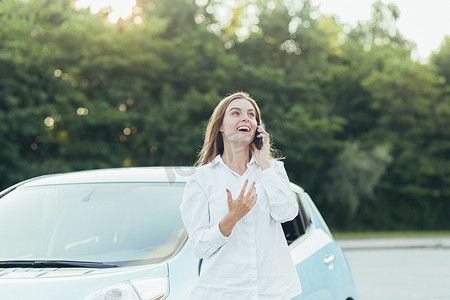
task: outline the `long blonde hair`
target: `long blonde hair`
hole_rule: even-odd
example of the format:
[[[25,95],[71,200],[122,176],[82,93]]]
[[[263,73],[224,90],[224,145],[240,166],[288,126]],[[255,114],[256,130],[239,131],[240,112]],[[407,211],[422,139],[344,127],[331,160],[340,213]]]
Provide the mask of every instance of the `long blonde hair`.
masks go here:
[[[222,134],[220,130],[228,105],[233,101],[239,99],[244,99],[250,102],[256,111],[256,115],[255,117],[258,124],[264,128],[261,116],[260,110],[255,100],[250,97],[246,92],[236,92],[222,99],[214,110],[208,122],[205,133],[204,143],[197,160],[195,164],[196,166],[200,166],[210,163],[218,154],[223,154],[224,148],[224,143]],[[273,158],[274,149],[269,144],[269,158]],[[251,147],[249,155],[253,151]]]

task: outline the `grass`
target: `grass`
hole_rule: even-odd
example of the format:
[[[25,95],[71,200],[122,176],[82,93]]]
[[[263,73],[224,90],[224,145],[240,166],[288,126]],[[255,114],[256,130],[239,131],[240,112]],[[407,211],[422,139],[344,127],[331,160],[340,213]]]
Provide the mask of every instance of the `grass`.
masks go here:
[[[367,232],[332,232],[334,239],[353,239],[376,238],[396,238],[407,237],[411,238],[416,237],[441,237],[445,236],[450,237],[450,231],[371,231]]]

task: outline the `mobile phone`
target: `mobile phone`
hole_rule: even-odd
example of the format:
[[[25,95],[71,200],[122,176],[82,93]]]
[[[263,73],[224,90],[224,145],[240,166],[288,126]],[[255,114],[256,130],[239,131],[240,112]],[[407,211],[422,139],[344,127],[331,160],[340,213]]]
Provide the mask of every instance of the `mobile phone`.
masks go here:
[[[262,137],[258,137],[256,136],[260,134],[256,129],[255,131],[255,135],[253,141],[255,145],[258,150],[261,150],[262,144]],[[258,125],[259,127],[259,124]]]

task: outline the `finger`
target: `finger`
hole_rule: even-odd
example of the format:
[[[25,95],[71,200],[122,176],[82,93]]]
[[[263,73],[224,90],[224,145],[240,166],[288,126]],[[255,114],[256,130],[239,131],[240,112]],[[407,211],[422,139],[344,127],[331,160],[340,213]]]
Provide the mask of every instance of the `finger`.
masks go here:
[[[247,202],[251,201],[249,200],[255,193],[256,195],[256,188],[255,186],[256,182],[253,182],[250,188],[249,189],[248,193],[246,194],[244,199],[245,199],[246,203]]]
[[[258,132],[260,132],[260,133],[258,137],[264,137],[268,139],[269,141],[270,137],[270,136],[268,132],[263,129],[263,128],[259,126],[258,129],[259,129]]]
[[[263,134],[265,134],[269,135],[267,131],[261,126],[258,126],[257,131]]]
[[[247,205],[249,211],[253,208],[256,203],[257,199],[257,195],[256,193],[251,196],[253,197],[250,197],[249,202],[248,201]]]
[[[256,190],[255,186],[256,182],[252,182],[252,184],[249,189],[245,196],[245,199],[249,199],[251,196]]]
[[[248,178],[244,183],[244,184],[239,195],[238,199],[239,199],[243,198],[244,194],[245,193],[248,182]]]
[[[256,194],[252,197],[251,208],[253,208],[257,201],[257,194]]]
[[[233,201],[232,196],[232,194],[230,190],[226,189],[227,197],[227,201],[229,204]]]

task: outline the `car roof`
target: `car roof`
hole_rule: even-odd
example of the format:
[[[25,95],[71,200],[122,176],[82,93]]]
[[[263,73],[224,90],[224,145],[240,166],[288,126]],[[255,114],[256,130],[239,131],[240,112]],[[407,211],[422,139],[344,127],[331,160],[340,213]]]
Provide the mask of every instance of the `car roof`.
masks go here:
[[[67,184],[96,183],[108,183],[131,182],[160,182],[173,183],[178,182],[182,183],[186,182],[189,176],[195,171],[195,167],[147,167],[125,168],[117,168],[90,170],[47,175],[34,178],[23,182],[20,186],[39,186],[44,185]]]
[[[159,167],[146,167],[124,168],[114,168],[80,171],[45,175],[29,179],[14,186],[14,187],[23,186],[39,186],[46,185],[69,184],[98,183],[115,183],[138,182],[178,183],[185,183],[190,175],[195,172],[195,167],[185,166],[164,166]],[[290,187],[295,191],[300,193],[304,192],[302,188],[291,182]]]

